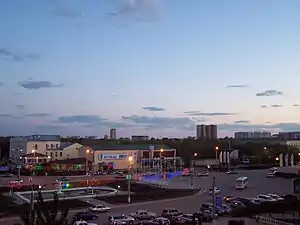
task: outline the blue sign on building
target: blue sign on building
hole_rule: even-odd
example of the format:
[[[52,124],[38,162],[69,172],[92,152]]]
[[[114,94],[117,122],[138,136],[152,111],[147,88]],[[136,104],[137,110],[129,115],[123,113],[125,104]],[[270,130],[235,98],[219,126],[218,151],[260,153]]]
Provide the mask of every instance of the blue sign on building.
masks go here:
[[[218,196],[216,196],[215,199],[215,203],[216,209],[221,209],[222,207],[222,197]]]

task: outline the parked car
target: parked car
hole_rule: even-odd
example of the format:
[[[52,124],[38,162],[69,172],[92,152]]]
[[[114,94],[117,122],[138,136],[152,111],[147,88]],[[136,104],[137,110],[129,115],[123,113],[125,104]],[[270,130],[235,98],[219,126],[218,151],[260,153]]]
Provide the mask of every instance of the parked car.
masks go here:
[[[230,203],[230,207],[233,209],[242,207],[246,207],[245,206],[242,202],[235,200]]]
[[[96,212],[100,213],[107,212],[111,210],[111,208],[106,206],[102,204],[98,205],[97,205],[90,207],[90,211],[92,212]]]
[[[267,178],[275,178],[276,177],[274,172],[270,172],[267,174]]]
[[[277,201],[275,199],[267,195],[261,194],[260,194],[256,196],[256,200],[257,199],[263,202],[270,202]]]
[[[223,197],[223,201],[225,201],[227,203],[229,203],[235,199],[235,197],[231,196],[225,196]]]
[[[70,180],[66,177],[61,177],[56,180],[57,181],[66,182]]]
[[[216,194],[220,194],[221,192],[219,188],[215,187],[214,190],[215,195]],[[213,193],[213,189],[211,189],[213,188],[209,189],[208,193],[212,195]]]
[[[169,225],[171,224],[169,219],[163,217],[160,217],[156,218],[152,220],[150,222],[149,221],[150,225]]]
[[[89,223],[85,221],[76,221],[72,224],[75,225],[98,225],[95,223]]]
[[[211,212],[208,210],[204,210],[199,212],[194,213],[194,214],[198,219],[198,217],[201,218],[202,222],[211,222],[213,220],[213,216]]]
[[[202,203],[200,210],[207,210],[211,212],[212,212],[213,206],[213,205],[208,203],[204,203],[203,205]],[[218,208],[216,207],[215,211],[217,215],[223,215],[225,212],[223,208]]]
[[[238,174],[238,172],[234,170],[231,170],[226,173],[228,174]]]
[[[198,175],[196,176],[201,177],[205,177],[210,176],[210,173],[206,172],[201,172],[196,174]]]
[[[299,200],[297,199],[299,198],[295,195],[290,194],[286,194],[286,195],[281,196],[284,200],[295,201]]]
[[[13,174],[9,173],[4,173],[6,174],[1,174],[0,176],[3,177],[13,177]]]
[[[285,199],[280,196],[276,194],[270,193],[269,193],[265,195],[269,196],[274,199],[278,201],[280,200],[284,200]]]
[[[165,208],[163,211],[161,216],[166,218],[174,216],[178,216],[182,214],[183,213],[179,210],[174,208]]]
[[[150,220],[155,219],[156,215],[155,213],[149,212],[146,210],[138,210],[134,213],[130,213],[130,216],[137,220]]]
[[[119,224],[127,224],[132,225],[134,223],[135,219],[133,217],[122,215],[119,215],[115,216],[109,216],[108,219],[108,224],[112,225]]]
[[[73,222],[82,220],[83,221],[88,221],[95,220],[99,217],[98,216],[90,212],[79,212],[75,214],[73,218]]]
[[[184,224],[193,224],[195,221],[198,222],[198,218],[193,214],[183,214],[177,217],[180,218],[181,223]]]

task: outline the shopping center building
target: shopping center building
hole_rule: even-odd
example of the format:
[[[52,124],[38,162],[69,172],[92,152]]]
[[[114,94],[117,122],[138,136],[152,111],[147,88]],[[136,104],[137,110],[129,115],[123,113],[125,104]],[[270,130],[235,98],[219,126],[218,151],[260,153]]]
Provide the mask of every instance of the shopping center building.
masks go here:
[[[92,170],[95,171],[110,169],[126,169],[130,167],[137,170],[141,168],[150,167],[148,168],[158,167],[162,162],[162,158],[165,164],[169,161],[175,165],[178,158],[176,156],[176,149],[171,148],[167,146],[157,145],[116,145],[112,146],[83,146],[80,150],[80,157],[85,158],[93,162]]]

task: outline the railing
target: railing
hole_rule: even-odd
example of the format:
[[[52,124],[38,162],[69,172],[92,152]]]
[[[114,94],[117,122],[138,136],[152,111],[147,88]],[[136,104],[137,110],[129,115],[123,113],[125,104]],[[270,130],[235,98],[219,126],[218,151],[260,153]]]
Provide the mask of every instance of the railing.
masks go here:
[[[262,223],[266,224],[275,225],[295,225],[292,223],[290,223],[274,219],[266,217],[260,216],[256,216],[256,220],[257,220]]]

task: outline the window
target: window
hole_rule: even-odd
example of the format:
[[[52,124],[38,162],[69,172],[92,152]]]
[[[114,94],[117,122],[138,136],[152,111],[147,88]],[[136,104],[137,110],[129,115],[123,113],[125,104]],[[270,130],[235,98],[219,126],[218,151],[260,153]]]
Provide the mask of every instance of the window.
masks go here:
[[[48,152],[46,152],[47,157],[48,156]]]
[[[59,144],[56,144],[56,148],[58,149],[59,148]]]
[[[55,148],[54,147],[53,143],[52,145],[51,143],[51,149]]]
[[[62,152],[60,152],[60,157],[62,157]]]
[[[50,154],[51,158],[53,155],[53,153],[51,151]]]
[[[58,153],[56,151],[55,153],[55,157],[58,157]]]
[[[49,149],[49,145],[47,143],[46,145],[46,149]]]

